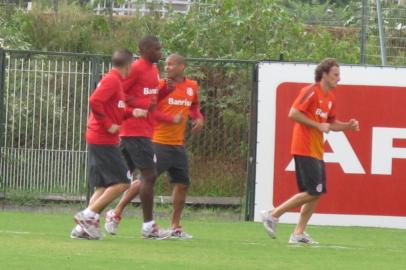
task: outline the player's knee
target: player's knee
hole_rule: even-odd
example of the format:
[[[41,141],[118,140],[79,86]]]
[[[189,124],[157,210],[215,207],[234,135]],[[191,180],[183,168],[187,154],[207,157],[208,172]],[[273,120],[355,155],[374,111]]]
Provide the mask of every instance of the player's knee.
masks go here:
[[[320,199],[321,195],[323,194],[321,193],[311,193],[307,192],[307,197],[308,201],[314,201]]]
[[[120,184],[121,193],[122,192],[123,192],[129,188],[130,186],[130,184],[128,183],[124,183]]]
[[[155,183],[157,176],[155,170],[151,169],[145,169],[141,171],[142,177],[142,178],[145,183]]]
[[[179,190],[186,192],[189,188],[189,184],[178,184],[176,185]]]

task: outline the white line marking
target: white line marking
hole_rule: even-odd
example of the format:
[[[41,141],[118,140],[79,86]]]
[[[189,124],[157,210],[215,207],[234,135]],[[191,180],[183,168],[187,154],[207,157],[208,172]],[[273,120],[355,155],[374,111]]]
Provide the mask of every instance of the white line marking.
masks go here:
[[[30,234],[30,232],[16,231],[0,230],[0,233],[9,234]]]

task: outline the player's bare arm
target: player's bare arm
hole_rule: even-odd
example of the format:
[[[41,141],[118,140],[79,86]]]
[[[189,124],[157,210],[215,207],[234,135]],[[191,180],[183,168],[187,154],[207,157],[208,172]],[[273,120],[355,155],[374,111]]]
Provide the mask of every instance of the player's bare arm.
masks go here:
[[[136,118],[145,118],[147,115],[148,111],[143,109],[137,108],[135,108],[132,113],[132,115]]]
[[[359,131],[359,122],[355,119],[350,119],[349,121],[345,122],[344,122],[337,120],[330,124],[330,129],[333,131],[343,131],[347,130],[354,131]]]
[[[182,122],[183,118],[183,116],[182,112],[180,112],[174,116],[173,119],[173,123],[176,124],[180,124],[178,123]]]
[[[320,123],[308,118],[308,117],[299,110],[294,108],[291,108],[288,117],[292,120],[310,127],[315,128],[322,132],[328,133],[330,130],[330,123]]]
[[[192,134],[196,134],[196,133],[200,132],[204,125],[204,120],[201,118],[199,118],[192,121]]]
[[[111,124],[113,125],[108,129],[107,130],[108,132],[112,134],[117,134],[115,133],[119,132],[120,128],[120,125],[115,124]]]

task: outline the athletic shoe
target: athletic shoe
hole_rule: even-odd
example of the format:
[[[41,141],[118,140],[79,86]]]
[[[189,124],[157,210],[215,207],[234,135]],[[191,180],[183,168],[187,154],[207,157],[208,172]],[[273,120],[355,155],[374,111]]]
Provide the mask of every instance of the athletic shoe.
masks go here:
[[[114,210],[112,209],[106,213],[105,220],[105,230],[110,234],[115,235],[117,232],[118,226],[121,220],[121,216],[115,214]]]
[[[310,237],[310,235],[305,232],[304,233],[299,235],[291,234],[290,238],[288,243],[291,244],[302,244],[315,245],[320,244],[314,240]]]
[[[80,231],[76,229],[76,225],[71,232],[70,234],[70,238],[75,239],[87,239],[85,240],[89,239],[89,235],[83,230]]]
[[[267,211],[262,211],[261,214],[262,221],[265,228],[270,237],[274,239],[276,238],[276,228],[278,223],[278,219],[273,218],[271,215],[271,210]]]
[[[169,238],[171,235],[171,230],[162,230],[158,228],[157,224],[153,224],[149,230],[146,230],[142,229],[142,237],[145,239],[154,239],[161,240]]]
[[[84,212],[78,212],[74,217],[75,222],[80,225],[83,229],[88,235],[90,240],[99,240],[103,237],[102,236],[99,225],[99,220],[94,217],[87,217],[82,213]]]
[[[171,233],[171,238],[184,239],[189,239],[193,238],[193,236],[185,232],[184,232],[182,227],[178,227],[176,228],[172,228]]]

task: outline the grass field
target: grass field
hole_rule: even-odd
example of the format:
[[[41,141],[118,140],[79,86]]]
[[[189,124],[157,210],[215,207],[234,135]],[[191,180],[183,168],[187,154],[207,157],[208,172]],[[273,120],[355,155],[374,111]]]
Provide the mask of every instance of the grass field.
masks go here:
[[[293,226],[281,224],[278,228],[278,240],[272,240],[266,235],[261,224],[249,222],[222,220],[218,218],[202,215],[198,218],[186,218],[184,225],[195,238],[188,240],[144,240],[140,238],[139,231],[141,220],[137,218],[123,219],[118,236],[106,236],[102,241],[73,240],[68,237],[73,224],[71,214],[55,214],[8,211],[0,211],[0,270],[17,269],[130,269],[177,269],[231,269],[235,270],[260,269],[379,269],[406,269],[406,232],[401,230],[367,228],[309,227],[308,231],[321,244],[315,247],[305,246],[290,246],[286,243]],[[158,222],[165,226],[169,225],[165,218]]]

